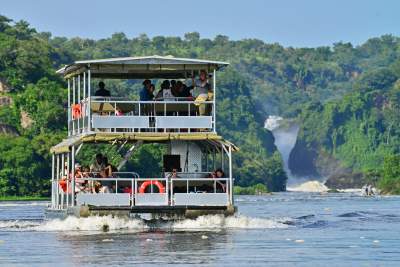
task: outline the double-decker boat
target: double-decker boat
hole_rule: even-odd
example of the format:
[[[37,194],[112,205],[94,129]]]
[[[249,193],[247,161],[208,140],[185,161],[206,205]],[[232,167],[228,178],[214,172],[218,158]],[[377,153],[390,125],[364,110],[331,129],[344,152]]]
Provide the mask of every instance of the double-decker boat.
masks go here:
[[[147,56],[78,61],[57,70],[68,82],[68,137],[58,144],[51,148],[52,160],[51,203],[46,212],[47,216],[63,217],[70,215],[81,217],[95,215],[138,216],[144,218],[159,219],[178,219],[210,214],[232,215],[235,211],[233,192],[232,153],[239,148],[217,134],[216,119],[216,96],[217,91],[216,72],[227,66],[226,62],[158,56]],[[201,72],[207,73],[207,80],[210,85],[206,96],[157,98],[149,101],[132,100],[128,97],[94,96],[94,80],[117,79],[135,80],[153,79],[159,82],[168,79],[188,79],[198,77]],[[91,170],[78,177],[76,163],[83,146],[89,146],[97,144],[107,144],[118,147],[117,151],[125,152],[117,169],[109,177]],[[162,161],[162,171],[155,177],[145,177],[138,171],[120,171],[136,149],[150,143],[155,143],[165,146]],[[145,167],[154,168],[147,162],[139,162]],[[98,190],[106,186],[108,190]]]

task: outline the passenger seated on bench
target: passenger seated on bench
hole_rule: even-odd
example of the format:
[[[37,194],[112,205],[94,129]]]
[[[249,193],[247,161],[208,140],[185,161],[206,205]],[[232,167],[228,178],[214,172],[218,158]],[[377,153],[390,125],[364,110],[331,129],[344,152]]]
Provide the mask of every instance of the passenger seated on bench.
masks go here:
[[[225,178],[225,175],[223,171],[221,170],[223,169],[216,169],[212,174],[212,178]]]
[[[180,178],[177,174],[177,169],[172,169],[172,172],[167,173],[166,178]]]
[[[225,178],[225,174],[222,169],[217,169],[212,173],[211,177],[217,179],[221,178]],[[215,190],[219,193],[224,192],[226,192],[226,186],[225,181],[216,181],[217,185],[220,187]]]
[[[105,167],[103,163],[103,155],[100,153],[99,152],[96,156],[95,160],[90,166],[90,172],[94,172],[97,173],[101,172],[104,168]]]
[[[182,81],[178,81],[176,84],[178,95],[180,97],[188,98],[191,97],[191,94],[189,89],[185,84],[184,85]]]
[[[102,163],[104,167],[103,168],[100,173],[100,175],[102,178],[106,178],[113,177],[113,172],[115,172],[117,171],[116,167],[111,164],[108,162],[108,158],[105,156],[103,156],[103,158]]]
[[[105,89],[105,86],[104,82],[99,82],[98,87],[100,88],[95,92],[95,96],[104,97],[110,97],[111,95],[109,90]]]
[[[170,84],[169,80],[164,80],[162,84],[161,83],[161,88],[159,92],[157,94],[156,99],[160,99],[167,100],[168,98],[172,98],[173,96],[171,91]]]
[[[118,171],[117,170],[113,165],[108,162],[108,158],[105,156],[103,156],[102,162],[103,168],[100,172],[99,174],[101,178],[111,178],[114,176],[113,173],[114,172]],[[116,189],[114,181],[102,181],[99,190],[99,192],[104,193],[111,193],[115,192]]]
[[[75,170],[74,174],[75,178],[75,192],[80,192],[85,190],[86,180],[84,180],[84,176],[82,171],[81,169],[81,165],[78,163],[76,163],[75,166]]]

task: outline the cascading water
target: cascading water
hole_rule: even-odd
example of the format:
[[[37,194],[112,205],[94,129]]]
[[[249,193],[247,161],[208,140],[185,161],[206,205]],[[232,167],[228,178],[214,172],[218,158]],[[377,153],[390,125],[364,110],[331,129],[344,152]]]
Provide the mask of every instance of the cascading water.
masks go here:
[[[292,124],[285,127],[282,127],[283,118],[278,116],[269,116],[265,123],[265,128],[272,132],[275,139],[275,143],[274,143],[278,150],[281,154],[284,166],[284,169],[289,179],[287,184],[290,184],[294,178],[289,168],[289,159],[290,153],[294,147],[297,139],[299,128],[297,124]]]
[[[289,158],[290,154],[296,143],[297,138],[299,130],[298,124],[288,121],[283,118],[278,116],[270,115],[265,122],[265,128],[271,131],[275,139],[275,145],[280,153],[283,161],[284,169],[288,177],[287,187],[288,191],[297,191],[320,192],[327,191],[328,189],[324,184],[318,181],[313,181],[312,179],[303,177],[297,177],[293,175],[289,167]]]

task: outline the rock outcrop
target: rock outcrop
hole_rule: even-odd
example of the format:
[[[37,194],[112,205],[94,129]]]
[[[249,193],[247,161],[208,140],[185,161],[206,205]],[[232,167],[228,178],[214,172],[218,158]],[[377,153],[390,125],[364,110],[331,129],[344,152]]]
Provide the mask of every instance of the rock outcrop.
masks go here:
[[[6,79],[0,78],[0,93],[6,93],[11,91],[11,89],[7,82],[4,80]]]
[[[26,111],[21,110],[20,114],[21,118],[21,127],[25,129],[29,128],[34,122],[34,120],[30,117],[29,113],[25,112]]]
[[[16,128],[15,130],[15,128],[11,126],[6,124],[0,123],[0,134],[2,134],[14,136],[19,136],[19,134],[17,130]]]

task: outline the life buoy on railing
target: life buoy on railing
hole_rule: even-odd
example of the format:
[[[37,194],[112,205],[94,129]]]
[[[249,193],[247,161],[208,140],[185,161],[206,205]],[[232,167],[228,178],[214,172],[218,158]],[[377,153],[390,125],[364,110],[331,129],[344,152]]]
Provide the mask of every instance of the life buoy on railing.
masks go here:
[[[67,181],[65,180],[60,180],[59,183],[60,186],[63,191],[66,192],[67,190]]]
[[[67,186],[67,182],[66,180],[60,180],[59,183],[60,188],[61,188],[64,193],[67,193],[67,188],[68,186],[68,193],[71,193],[72,192],[71,188],[71,184],[69,181]]]
[[[159,193],[165,193],[165,188],[161,182],[157,181],[155,181],[147,180],[142,183],[139,189],[139,193],[145,193],[146,188],[149,186],[154,185],[158,187]]]
[[[72,106],[72,119],[76,119],[81,118],[82,114],[81,104],[76,104]]]

